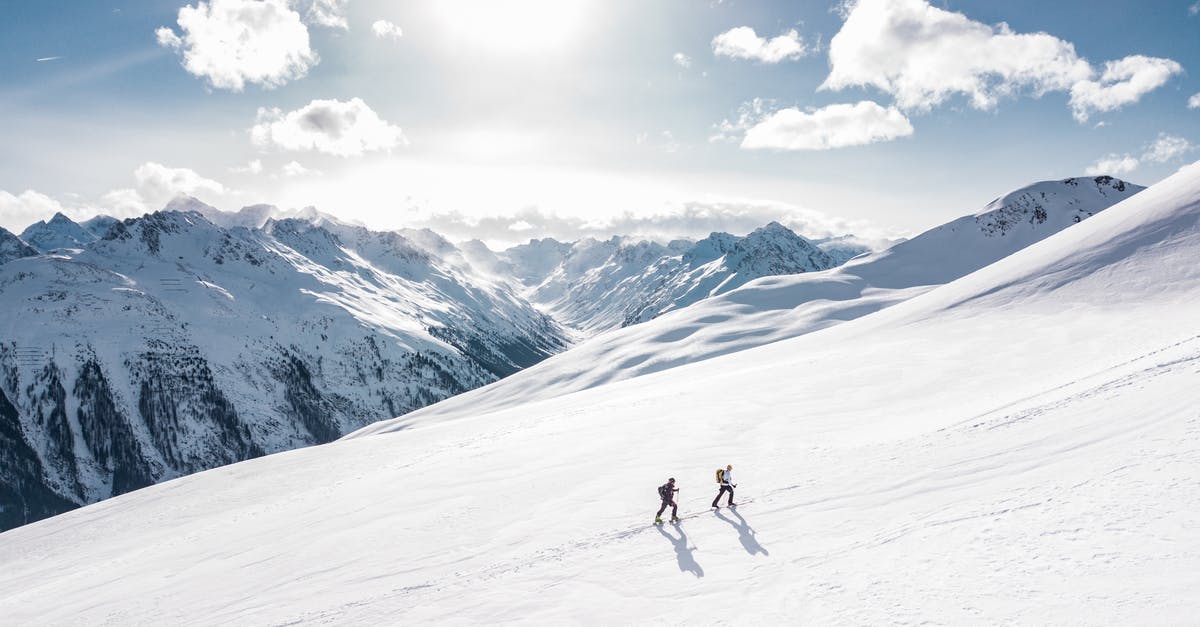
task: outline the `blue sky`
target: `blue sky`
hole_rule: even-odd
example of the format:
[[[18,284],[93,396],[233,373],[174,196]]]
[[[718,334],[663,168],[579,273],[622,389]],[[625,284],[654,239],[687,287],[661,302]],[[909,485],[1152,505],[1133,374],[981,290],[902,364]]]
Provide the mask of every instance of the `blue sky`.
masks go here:
[[[125,216],[159,208],[176,193],[190,193],[225,210],[260,202],[317,209],[380,227],[431,225],[452,235],[502,242],[543,235],[567,237],[617,230],[696,236],[714,229],[743,230],[757,222],[778,218],[814,237],[845,232],[881,237],[916,231],[979,208],[1003,192],[1037,180],[1105,171],[1146,185],[1199,158],[1200,102],[1188,102],[1200,89],[1200,9],[1194,1],[1092,1],[860,0],[854,3],[727,0],[445,0],[401,3],[378,0],[168,0],[114,2],[77,1],[12,3],[0,31],[0,225],[14,230],[61,209],[76,218],[102,212]]]

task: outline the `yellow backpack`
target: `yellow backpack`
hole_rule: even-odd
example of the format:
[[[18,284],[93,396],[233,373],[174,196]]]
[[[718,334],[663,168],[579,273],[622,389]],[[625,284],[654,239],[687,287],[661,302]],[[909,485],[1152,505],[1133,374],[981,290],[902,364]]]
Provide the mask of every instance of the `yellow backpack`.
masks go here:
[[[723,469],[716,469],[716,480],[718,484],[723,483],[725,470]]]

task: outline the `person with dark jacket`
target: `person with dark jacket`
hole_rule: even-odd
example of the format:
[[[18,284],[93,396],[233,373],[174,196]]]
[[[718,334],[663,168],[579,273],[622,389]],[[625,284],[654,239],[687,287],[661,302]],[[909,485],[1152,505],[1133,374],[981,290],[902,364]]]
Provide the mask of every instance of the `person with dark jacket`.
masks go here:
[[[728,506],[733,507],[737,504],[733,503],[734,489],[737,485],[732,482],[732,465],[728,465],[724,471],[718,470],[718,481],[720,486],[720,490],[712,503],[711,507],[718,508],[718,502],[722,495],[728,492]]]
[[[669,478],[668,482],[657,489],[662,500],[660,508],[656,514],[655,523],[659,524],[663,522],[661,516],[668,506],[672,506],[672,513],[671,522],[677,522],[679,519],[677,515],[677,511],[678,507],[674,499],[674,494],[680,490],[675,485],[675,478]]]

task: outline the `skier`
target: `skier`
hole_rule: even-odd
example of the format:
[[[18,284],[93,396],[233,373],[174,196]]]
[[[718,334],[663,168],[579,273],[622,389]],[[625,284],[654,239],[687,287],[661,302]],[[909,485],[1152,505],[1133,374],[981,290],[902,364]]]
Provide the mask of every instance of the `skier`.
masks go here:
[[[711,507],[719,509],[718,502],[722,495],[729,492],[728,503],[729,508],[737,505],[733,502],[734,490],[736,486],[732,481],[732,465],[727,465],[726,469],[718,469],[716,472],[716,479],[720,486],[720,490],[712,503]]]
[[[662,501],[661,506],[656,515],[655,524],[661,524],[663,521],[661,516],[668,506],[672,506],[672,513],[671,522],[679,522],[677,511],[678,507],[674,500],[674,493],[680,491],[675,486],[675,479],[670,477],[667,483],[657,488]]]

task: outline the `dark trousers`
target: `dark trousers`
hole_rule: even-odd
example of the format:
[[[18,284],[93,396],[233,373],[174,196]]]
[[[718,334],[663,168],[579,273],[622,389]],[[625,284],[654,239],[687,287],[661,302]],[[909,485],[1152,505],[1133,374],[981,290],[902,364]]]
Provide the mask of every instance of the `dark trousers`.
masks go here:
[[[729,493],[728,502],[729,506],[733,504],[733,497],[734,491],[732,485],[721,485],[720,490],[718,494],[712,503],[712,507],[717,507],[719,499],[727,492]]]
[[[677,504],[671,499],[669,500],[663,500],[660,508],[656,514],[656,517],[661,517],[662,513],[665,511],[668,506],[672,506],[672,517],[677,517]]]

